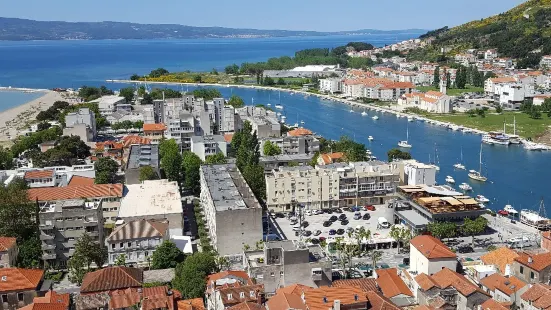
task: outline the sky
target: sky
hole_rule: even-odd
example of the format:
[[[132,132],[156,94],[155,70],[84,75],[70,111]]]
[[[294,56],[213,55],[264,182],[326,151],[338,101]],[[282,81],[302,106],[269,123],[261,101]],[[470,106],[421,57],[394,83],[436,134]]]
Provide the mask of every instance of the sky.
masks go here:
[[[461,0],[457,1],[441,0],[283,0],[276,1],[266,0],[97,0],[90,1],[78,0],[3,0],[0,3],[0,16],[42,20],[77,21],[113,21],[160,24],[165,23],[195,26],[216,26],[238,28],[331,31],[367,29],[393,30],[400,29],[434,29],[446,26],[453,26],[503,12],[525,1],[522,0]]]

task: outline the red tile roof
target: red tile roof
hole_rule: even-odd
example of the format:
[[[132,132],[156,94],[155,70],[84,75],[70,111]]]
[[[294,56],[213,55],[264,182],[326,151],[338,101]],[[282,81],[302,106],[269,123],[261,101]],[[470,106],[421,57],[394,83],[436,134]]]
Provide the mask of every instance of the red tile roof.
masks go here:
[[[341,307],[344,306],[359,304],[367,304],[368,300],[365,293],[359,288],[353,287],[322,287],[304,292],[304,300],[309,310],[326,310],[332,307],[335,300],[339,300],[341,303]]]
[[[400,307],[397,306],[388,299],[377,292],[373,291],[365,292],[371,306],[370,310],[400,310]]]
[[[14,246],[16,245],[16,238],[12,237],[0,237],[0,252],[8,251],[10,249]]]
[[[33,201],[37,200],[42,201],[48,201],[63,200],[85,198],[115,197],[122,197],[123,191],[123,184],[95,184],[93,185],[84,186],[62,187],[36,188],[32,188],[26,191],[30,200]]]
[[[143,124],[143,130],[146,131],[163,131],[167,129],[166,125],[162,123],[157,123],[153,124]]]
[[[492,299],[488,299],[488,300],[481,304],[481,310],[506,310],[510,309],[510,307],[496,301],[497,300]]]
[[[412,239],[410,242],[416,249],[429,259],[448,258],[455,258],[458,256],[452,252],[449,248],[438,239],[432,236],[428,235],[421,235]]]
[[[81,176],[73,175],[70,180],[67,186],[69,187],[82,186],[90,186],[95,184],[95,178],[85,177]]]
[[[230,277],[233,278],[237,278],[241,279],[243,283],[248,283],[250,279],[248,275],[245,271],[235,270],[230,270],[226,271],[223,271],[218,273],[212,274],[207,277],[207,282],[217,281],[218,280]]]
[[[441,289],[450,287],[454,287],[458,292],[465,296],[468,296],[478,291],[479,292],[487,295],[487,293],[483,292],[480,288],[471,282],[462,275],[458,274],[458,273],[447,268],[444,268],[435,274],[431,276],[429,276],[436,285]]]
[[[396,268],[390,268],[386,269],[380,269],[376,270],[377,276],[377,282],[384,296],[388,298],[392,298],[399,295],[405,295],[413,297],[413,293],[411,291],[400,277],[398,276]]]
[[[296,283],[291,285],[280,288],[276,291],[276,294],[282,293],[289,294],[294,294],[300,296],[301,296],[303,292],[314,289],[314,288],[304,285]]]
[[[308,310],[302,299],[300,295],[296,294],[292,294],[280,292],[275,295],[268,300],[267,305],[270,310],[286,310],[290,309],[303,310]]]
[[[351,279],[337,280],[332,283],[333,288],[334,287],[357,287],[361,289],[365,292],[372,291],[378,291],[377,282],[375,279],[369,278],[362,278],[360,279]]]
[[[29,171],[25,172],[24,177],[24,179],[36,179],[49,178],[53,178],[54,174],[54,170],[31,170],[33,171]]]
[[[122,138],[122,141],[124,148],[128,148],[132,145],[137,144],[151,144],[151,139],[136,135],[129,135]]]
[[[502,281],[505,281],[505,277],[497,273],[485,277],[480,280],[480,284],[485,287],[489,290],[493,292],[498,284]]]
[[[109,309],[118,309],[129,308],[140,303],[141,299],[140,293],[137,290],[137,288],[128,288],[126,289],[110,291]]]
[[[197,298],[193,299],[181,300],[177,302],[177,306],[178,310],[204,310],[205,308],[203,298]]]
[[[415,277],[415,280],[422,289],[426,291],[431,289],[432,288],[437,286],[436,282],[428,275],[423,273],[421,273]]]
[[[532,254],[524,252],[520,252],[518,257],[513,260],[536,271],[541,271],[546,268],[551,266],[551,252],[548,252],[536,254]]]
[[[19,310],[65,310],[69,309],[65,305],[57,303],[32,303],[28,305],[18,309]]]
[[[44,303],[58,303],[63,305],[67,308],[69,307],[70,303],[70,298],[69,293],[60,294],[54,291],[51,290],[46,293],[44,297],[36,297],[32,300],[35,304]]]
[[[44,270],[38,269],[7,268],[0,268],[0,292],[31,290],[37,289],[38,286],[42,280],[44,275]]]
[[[543,284],[538,283],[535,284],[520,296],[522,297],[520,298],[528,302],[532,302],[532,306],[541,309],[547,309],[551,307],[551,286]]]
[[[336,152],[334,153],[329,153],[321,154],[320,156],[324,164],[330,164],[337,160],[338,160],[344,157],[344,153],[342,152]]]
[[[119,289],[125,289],[131,287],[141,287],[143,280],[143,272],[141,269],[126,267],[117,266],[113,267],[110,267],[87,273],[84,278],[80,289],[81,293],[85,293],[107,291]]]
[[[224,134],[224,138],[227,143],[231,143],[232,140],[234,135],[233,133],[227,133],[229,134]]]
[[[233,306],[226,309],[237,310],[259,310],[266,309],[264,306],[258,303],[247,302],[243,302]]]
[[[487,265],[495,265],[501,273],[505,273],[506,267],[508,265],[512,265],[514,259],[520,255],[514,250],[510,249],[506,247],[502,247],[481,256],[480,259]]]
[[[292,130],[288,132],[288,136],[296,136],[294,137],[301,136],[305,136],[314,134],[309,130],[305,128],[298,128],[293,130]]]
[[[261,283],[256,285],[234,286],[233,287],[223,288],[218,289],[222,298],[222,302],[225,306],[232,305],[243,302],[248,301],[257,302],[260,297],[259,294],[264,292],[264,287]],[[254,292],[253,296],[250,292]]]

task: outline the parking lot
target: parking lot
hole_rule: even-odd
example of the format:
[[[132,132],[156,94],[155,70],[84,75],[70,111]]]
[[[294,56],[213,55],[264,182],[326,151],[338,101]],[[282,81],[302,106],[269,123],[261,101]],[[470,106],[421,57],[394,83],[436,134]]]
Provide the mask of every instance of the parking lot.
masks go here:
[[[302,229],[311,233],[311,235],[307,234],[303,236],[303,240],[308,239],[318,239],[322,236],[328,240],[332,240],[337,237],[347,235],[347,229],[351,230],[361,226],[371,231],[373,238],[386,238],[390,230],[389,228],[384,229],[378,226],[378,219],[384,217],[392,226],[393,216],[393,209],[389,208],[385,205],[374,205],[375,211],[366,210],[363,205],[359,211],[352,211],[346,208],[341,208],[340,211],[329,213],[323,213],[315,215],[309,215],[313,211],[304,210],[303,223],[307,222],[307,226]],[[289,217],[280,218],[276,217],[271,217],[275,223],[274,227],[279,231],[277,231],[283,238],[281,239],[298,240],[296,224],[292,224]],[[338,217],[346,217],[346,222],[343,223],[340,219],[329,221],[332,216]],[[353,218],[357,212],[361,215],[360,219]],[[331,222],[330,226],[325,227],[323,222]],[[369,219],[364,219],[365,214],[369,214]],[[318,235],[313,235],[318,230],[322,232]],[[335,234],[330,235],[331,230],[335,230]]]

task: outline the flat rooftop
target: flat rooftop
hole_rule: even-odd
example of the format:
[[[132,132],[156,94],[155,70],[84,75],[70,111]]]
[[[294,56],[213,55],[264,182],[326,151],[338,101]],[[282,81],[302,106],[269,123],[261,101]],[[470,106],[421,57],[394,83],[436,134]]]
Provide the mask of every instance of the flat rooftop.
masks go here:
[[[225,164],[221,165],[201,165],[201,177],[206,183],[217,212],[239,209],[256,208],[260,208],[260,205],[242,176],[235,164]]]
[[[127,163],[127,169],[138,169],[144,166],[150,166],[154,168],[158,168],[159,164],[159,152],[158,145],[154,144],[143,144],[139,145],[131,145]]]
[[[123,218],[155,215],[183,213],[181,197],[177,182],[171,182],[167,180],[147,180],[140,184],[126,185],[125,194],[122,199],[119,211],[119,217]]]
[[[260,157],[260,162],[268,163],[271,162],[279,162],[300,161],[308,161],[312,159],[314,155],[315,154],[287,154],[283,155],[267,156]]]
[[[211,135],[209,136],[192,136],[191,138],[191,142],[194,143],[215,143],[213,142],[220,143],[226,143],[226,142],[223,135]]]
[[[404,195],[409,200],[415,203],[432,214],[438,214],[460,212],[482,210],[478,202],[474,199],[459,192],[455,191],[449,187],[445,186],[409,185],[398,187],[398,192]]]
[[[413,226],[417,228],[420,228],[424,227],[429,224],[429,220],[424,217],[417,212],[413,210],[404,210],[400,211],[396,211],[396,214],[402,219],[406,221]]]

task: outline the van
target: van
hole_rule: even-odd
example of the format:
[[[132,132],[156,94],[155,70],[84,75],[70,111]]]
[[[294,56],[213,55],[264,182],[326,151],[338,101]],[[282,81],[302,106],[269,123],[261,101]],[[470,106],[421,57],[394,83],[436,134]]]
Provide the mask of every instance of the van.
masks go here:
[[[379,217],[378,220],[378,226],[382,228],[389,228],[391,226],[389,222],[383,217]]]

